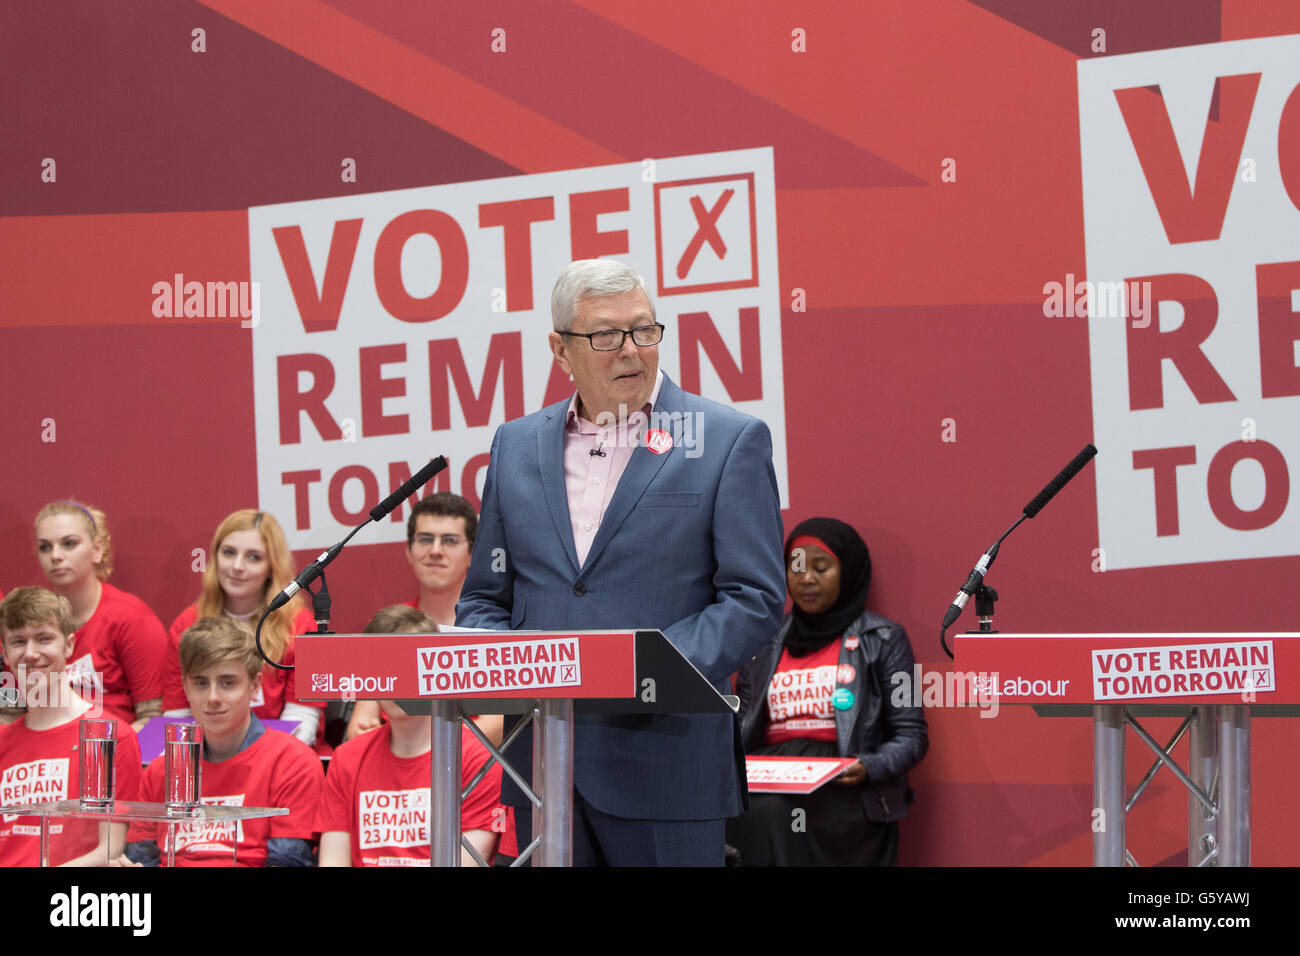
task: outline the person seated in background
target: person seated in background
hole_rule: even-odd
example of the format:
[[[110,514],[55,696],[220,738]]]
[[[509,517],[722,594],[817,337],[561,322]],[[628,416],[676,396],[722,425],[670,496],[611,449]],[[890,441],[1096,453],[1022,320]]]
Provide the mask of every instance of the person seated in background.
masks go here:
[[[313,866],[313,824],[323,784],[322,764],[311,749],[293,736],[263,726],[250,706],[264,678],[263,663],[246,628],[230,618],[211,617],[198,620],[180,637],[179,656],[187,702],[204,734],[201,778],[202,804],[288,808],[289,815],[230,822],[208,821],[175,826],[174,860],[177,866]],[[169,824],[133,824],[126,859],[141,865],[157,865],[164,854]],[[144,774],[143,799],[152,802],[164,801],[165,754],[155,758]]]
[[[0,725],[5,725],[13,722],[23,715],[26,707],[20,707],[16,704],[20,696],[15,682],[12,686],[0,687]],[[4,679],[2,674],[7,673],[0,656],[0,679]],[[0,589],[0,602],[4,597],[4,592]]]
[[[275,596],[294,579],[292,557],[283,530],[272,514],[244,508],[227,516],[216,529],[209,558],[203,572],[200,598],[176,618],[169,630],[171,640],[163,689],[163,706],[168,716],[188,716],[190,712],[182,679],[178,649],[181,635],[200,618],[223,617],[241,624],[252,634],[261,616]],[[322,739],[324,702],[304,702],[297,697],[295,671],[277,669],[267,664],[252,702],[254,713],[262,719],[278,719],[298,723],[294,735],[312,747]],[[267,618],[261,630],[261,645],[271,659],[288,666],[294,663],[294,635],[316,630],[314,617],[299,594]]]
[[[52,591],[68,599],[76,632],[74,656],[69,662],[72,684],[85,696],[99,699],[106,714],[132,723],[133,729],[139,730],[150,718],[161,713],[162,681],[167,647],[166,634],[158,617],[141,599],[106,583],[113,570],[113,550],[107,519],[103,511],[77,501],[58,501],[41,508],[34,523],[38,559]]]
[[[466,498],[449,492],[435,492],[424,497],[412,508],[407,524],[407,559],[418,581],[419,591],[417,598],[405,603],[421,610],[440,627],[455,625],[455,606],[468,571],[478,524],[478,516]]]
[[[430,834],[431,716],[409,717],[394,701],[379,701],[388,723],[343,744],[335,751],[327,778],[316,829],[321,833],[320,866],[428,866],[430,858]],[[500,804],[501,765],[494,763],[461,803],[461,825],[463,834],[487,862],[491,862],[499,834],[505,827],[505,813]],[[416,608],[398,605],[380,610],[365,627],[365,633],[437,633],[437,624]],[[461,785],[466,787],[488,760],[490,754],[464,725],[461,729]],[[461,865],[475,865],[472,856],[462,847]]]
[[[0,633],[5,664],[18,681],[19,703],[26,705],[26,714],[0,729],[0,805],[26,804],[80,799],[79,765],[80,720],[101,718],[100,709],[77,693],[70,678],[69,663],[75,651],[74,625],[70,601],[40,586],[15,588],[0,604]],[[127,824],[63,818],[49,822],[50,865],[104,865],[121,851]],[[0,816],[0,867],[40,865],[40,820],[32,816]],[[137,800],[141,790],[141,759],[137,740],[127,720],[115,719],[115,800]]]
[[[423,497],[412,509],[407,524],[406,557],[418,581],[419,591],[417,598],[406,602],[406,606],[419,609],[442,628],[455,624],[455,607],[468,571],[478,524],[478,516],[467,499],[449,492],[436,492]],[[357,701],[352,711],[343,740],[350,740],[358,734],[377,728],[383,721],[376,701]],[[501,741],[502,719],[500,715],[483,715],[473,719],[496,745]]]
[[[905,818],[912,795],[905,774],[921,761],[929,744],[922,708],[891,703],[892,676],[900,671],[911,676],[915,657],[903,626],[864,609],[872,575],[868,548],[854,528],[833,518],[813,518],[798,525],[786,540],[787,586],[794,605],[772,642],[760,651],[738,675],[742,740],[747,754],[807,757],[856,757],[858,763],[810,795],[752,794],[750,809],[727,824],[727,843],[739,851],[739,865],[897,865],[899,819]],[[791,828],[794,809],[805,810],[806,832]]]

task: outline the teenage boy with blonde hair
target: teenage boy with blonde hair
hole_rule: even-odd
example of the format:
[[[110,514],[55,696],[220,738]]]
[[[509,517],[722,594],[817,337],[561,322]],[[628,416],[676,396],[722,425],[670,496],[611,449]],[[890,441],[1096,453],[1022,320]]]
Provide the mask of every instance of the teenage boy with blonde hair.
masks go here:
[[[179,655],[185,692],[191,711],[204,732],[201,799],[204,804],[288,808],[289,815],[230,822],[208,821],[175,826],[175,862],[177,866],[313,866],[312,842],[314,819],[324,778],[319,760],[310,748],[291,735],[265,727],[251,710],[251,703],[260,688],[263,664],[250,633],[234,621],[224,617],[199,619],[180,638]],[[157,865],[170,825],[133,825],[126,857],[136,863]],[[145,771],[144,800],[162,802],[166,761],[160,754]]]
[[[101,701],[88,701],[74,691],[67,666],[74,649],[72,611],[68,600],[42,587],[21,587],[11,592],[0,604],[0,628],[7,681],[16,678],[16,687],[6,687],[28,711],[11,724],[0,727],[0,804],[11,805],[78,799],[80,795],[79,760],[81,718],[100,719]],[[120,852],[126,832],[126,824],[74,819],[50,821],[50,865],[104,865]],[[40,862],[40,821],[35,817],[3,815],[0,819],[0,866],[37,866]],[[116,720],[116,744],[114,748],[115,799],[138,800],[141,787],[141,757],[135,735],[127,721]]]

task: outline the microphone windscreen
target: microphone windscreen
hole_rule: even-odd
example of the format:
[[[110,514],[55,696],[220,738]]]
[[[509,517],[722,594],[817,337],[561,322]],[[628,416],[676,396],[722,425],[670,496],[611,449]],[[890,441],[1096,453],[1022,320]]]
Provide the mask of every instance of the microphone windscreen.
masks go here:
[[[1029,518],[1033,518],[1061,489],[1064,485],[1070,481],[1097,452],[1096,447],[1090,443],[1073,458],[1067,465],[1023,510],[1023,514]]]
[[[404,501],[427,483],[433,477],[447,467],[447,459],[443,456],[438,456],[430,461],[397,489],[369,512],[372,521],[380,521]]]

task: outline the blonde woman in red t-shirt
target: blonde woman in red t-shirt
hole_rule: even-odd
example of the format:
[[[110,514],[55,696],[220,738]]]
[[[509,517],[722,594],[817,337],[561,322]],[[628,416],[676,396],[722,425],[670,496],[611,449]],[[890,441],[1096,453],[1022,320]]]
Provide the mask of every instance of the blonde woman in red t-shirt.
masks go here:
[[[89,699],[100,698],[105,714],[131,723],[135,731],[161,712],[162,680],[167,637],[157,616],[141,599],[106,583],[113,570],[112,541],[105,512],[83,502],[67,500],[47,504],[38,514],[35,522],[36,552],[51,591],[68,599],[77,636],[69,663],[70,678],[78,692]]]
[[[242,624],[252,632],[274,596],[294,579],[292,556],[282,527],[270,513],[244,508],[227,516],[215,530],[198,600],[178,616],[169,629],[170,641],[163,692],[163,706],[168,716],[188,716],[190,712],[183,685],[178,645],[184,632],[200,618],[226,617]],[[295,672],[264,665],[260,692],[254,697],[252,711],[260,718],[298,722],[294,736],[314,747],[323,728],[321,716],[324,703],[307,703],[297,699]],[[315,630],[314,617],[297,595],[289,603],[268,616],[261,630],[262,648],[271,659],[286,666],[294,664],[294,634]]]

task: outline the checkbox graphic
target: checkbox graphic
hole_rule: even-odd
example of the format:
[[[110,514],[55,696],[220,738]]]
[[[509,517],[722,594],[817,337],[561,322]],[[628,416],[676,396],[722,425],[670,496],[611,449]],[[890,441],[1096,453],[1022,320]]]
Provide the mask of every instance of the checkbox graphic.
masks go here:
[[[753,173],[656,183],[654,190],[654,202],[658,291],[660,296],[751,287],[758,286],[756,205]]]

